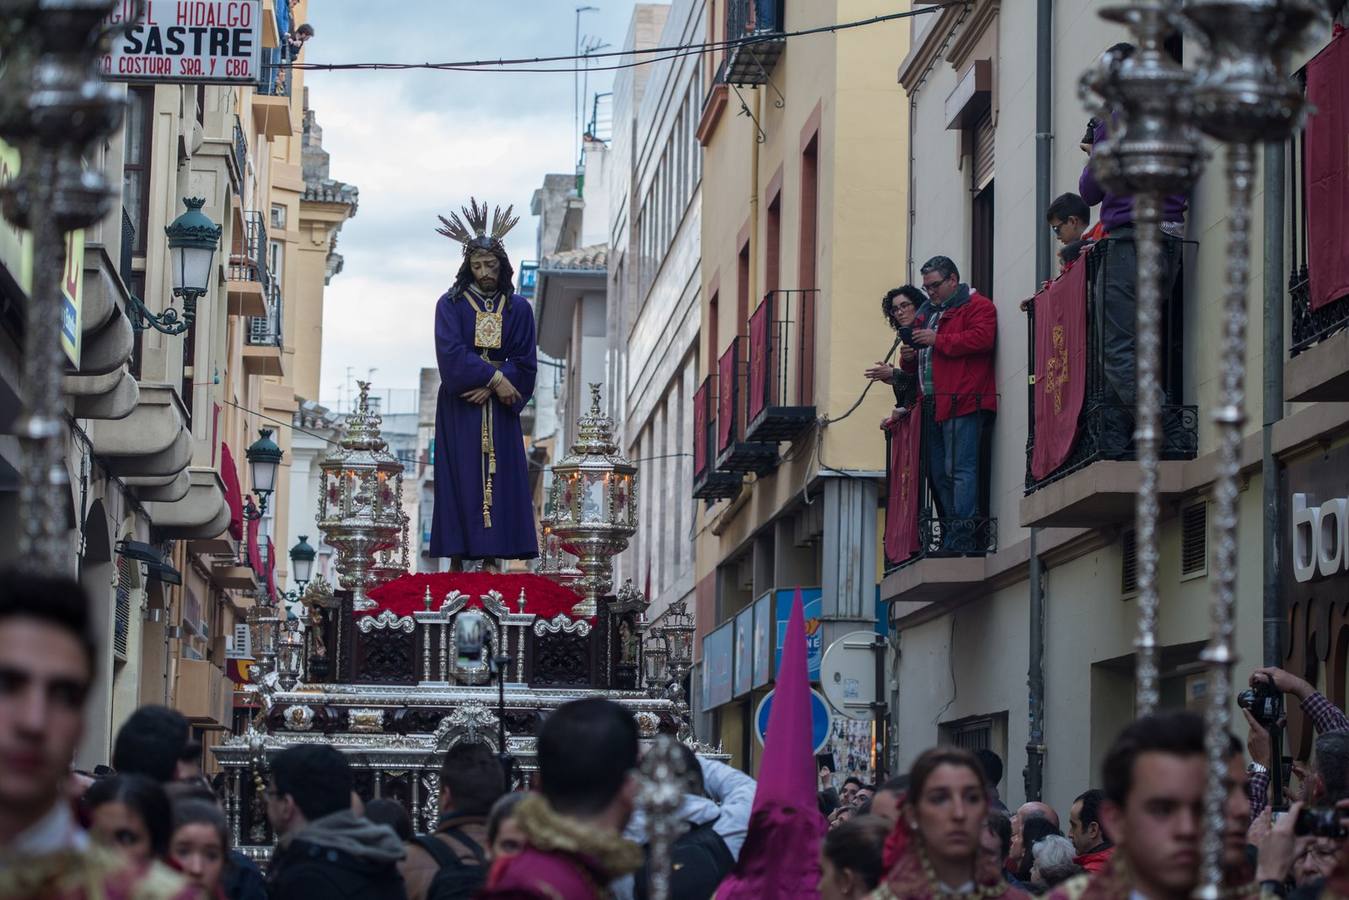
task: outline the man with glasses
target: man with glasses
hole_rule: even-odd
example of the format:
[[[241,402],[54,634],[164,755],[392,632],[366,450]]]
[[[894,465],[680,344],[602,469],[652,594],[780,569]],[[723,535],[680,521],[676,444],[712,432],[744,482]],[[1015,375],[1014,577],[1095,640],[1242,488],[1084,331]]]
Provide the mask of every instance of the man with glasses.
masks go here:
[[[917,349],[916,359],[904,362],[906,370],[917,371],[929,415],[924,416],[924,456],[943,526],[943,549],[961,553],[983,552],[983,540],[976,541],[977,519],[986,515],[983,483],[988,466],[985,441],[997,408],[994,355],[997,328],[996,309],[990,300],[960,281],[959,271],[951,258],[936,255],[921,266],[922,288],[928,298],[917,313],[911,342]]]

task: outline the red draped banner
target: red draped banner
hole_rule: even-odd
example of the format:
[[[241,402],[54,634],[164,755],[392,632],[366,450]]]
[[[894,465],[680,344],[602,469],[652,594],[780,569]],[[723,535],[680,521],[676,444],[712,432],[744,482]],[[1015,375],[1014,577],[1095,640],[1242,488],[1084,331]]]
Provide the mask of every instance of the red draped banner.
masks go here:
[[[1034,444],[1030,470],[1036,479],[1044,478],[1060,466],[1070,454],[1077,438],[1078,422],[1085,395],[1086,333],[1086,263],[1080,259],[1034,298],[1035,341]]]
[[[885,535],[885,552],[888,560],[893,563],[903,562],[919,551],[920,545],[918,530],[918,504],[920,481],[922,475],[921,460],[922,404],[915,402],[915,407],[904,418],[891,422],[888,427],[890,435],[889,494],[887,499]]]
[[[1314,310],[1349,294],[1349,138],[1349,38],[1342,29],[1324,50],[1306,65],[1307,99],[1316,109],[1306,125],[1306,179],[1308,227],[1307,232],[1310,306]]]
[[[693,398],[694,462],[694,478],[700,477],[708,467],[709,447],[707,428],[710,405],[710,386],[711,382],[709,377],[696,391]]]
[[[719,453],[729,448],[736,435],[736,417],[735,390],[736,367],[738,348],[738,339],[733,338],[730,345],[720,358],[718,364],[718,393],[717,448]]]
[[[749,392],[746,417],[747,423],[752,423],[758,414],[762,412],[769,403],[770,367],[771,316],[772,298],[766,297],[751,316],[749,323],[749,341],[750,345],[748,385]]]
[[[242,493],[236,465],[228,444],[222,442],[220,455],[221,476],[224,488],[225,499],[232,513],[228,529],[231,536],[238,540],[242,540],[244,535],[243,522],[244,524]]]

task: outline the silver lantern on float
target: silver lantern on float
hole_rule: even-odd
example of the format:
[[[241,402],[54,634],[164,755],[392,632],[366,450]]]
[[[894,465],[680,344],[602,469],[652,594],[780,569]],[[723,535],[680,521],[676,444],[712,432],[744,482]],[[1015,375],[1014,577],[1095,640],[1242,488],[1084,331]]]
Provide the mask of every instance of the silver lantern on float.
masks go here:
[[[574,584],[585,596],[572,610],[574,616],[595,616],[598,611],[600,598],[612,592],[613,557],[624,550],[637,527],[636,483],[637,467],[621,454],[613,438],[614,421],[600,410],[600,385],[591,383],[592,404],[590,410],[579,418],[579,437],[566,457],[554,466],[550,500],[553,518],[552,530],[563,550],[575,556],[581,576]]]
[[[376,604],[365,596],[367,589],[374,586],[373,572],[379,554],[396,546],[405,526],[401,501],[403,464],[389,452],[387,443],[380,434],[381,417],[370,409],[369,382],[358,382],[360,389],[357,410],[346,417],[346,426],[338,445],[318,463],[323,476],[317,523],[327,543],[338,551],[335,566],[339,576],[339,586],[352,592],[354,609],[358,611],[374,608]]]

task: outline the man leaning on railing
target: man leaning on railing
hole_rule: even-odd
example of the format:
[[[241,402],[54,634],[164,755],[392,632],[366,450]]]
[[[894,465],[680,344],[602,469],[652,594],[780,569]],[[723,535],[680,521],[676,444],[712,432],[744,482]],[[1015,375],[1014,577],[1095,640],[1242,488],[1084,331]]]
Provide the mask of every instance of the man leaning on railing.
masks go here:
[[[933,415],[924,422],[924,444],[928,475],[942,520],[944,549],[967,554],[983,549],[975,546],[975,519],[988,514],[980,508],[981,483],[984,477],[983,438],[997,410],[994,354],[997,326],[994,303],[960,280],[959,270],[949,257],[934,256],[920,270],[927,299],[917,313],[911,339],[917,353],[902,354],[902,369],[918,373],[923,397],[929,400]]]

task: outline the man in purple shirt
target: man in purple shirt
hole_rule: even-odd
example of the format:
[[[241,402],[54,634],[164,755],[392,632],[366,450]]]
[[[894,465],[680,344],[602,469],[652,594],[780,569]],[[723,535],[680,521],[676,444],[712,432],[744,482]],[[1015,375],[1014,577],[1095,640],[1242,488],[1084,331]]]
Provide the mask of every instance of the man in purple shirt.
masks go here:
[[[1104,381],[1105,427],[1101,439],[1102,450],[1132,451],[1133,411],[1136,401],[1136,264],[1134,208],[1133,196],[1109,193],[1097,181],[1088,162],[1079,179],[1079,194],[1089,206],[1100,205],[1099,220],[1108,235],[1092,252],[1104,256],[1098,259],[1093,291],[1101,319],[1101,347]],[[1179,279],[1186,199],[1182,194],[1163,198],[1163,220],[1162,338],[1164,346],[1180,336],[1167,311],[1172,308],[1171,297]],[[1129,43],[1119,43],[1105,51],[1116,67],[1130,57],[1136,49]],[[1109,118],[1095,122],[1090,145],[1092,149],[1107,140]],[[1180,403],[1181,397],[1166,397],[1163,402]]]

